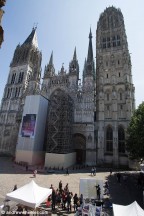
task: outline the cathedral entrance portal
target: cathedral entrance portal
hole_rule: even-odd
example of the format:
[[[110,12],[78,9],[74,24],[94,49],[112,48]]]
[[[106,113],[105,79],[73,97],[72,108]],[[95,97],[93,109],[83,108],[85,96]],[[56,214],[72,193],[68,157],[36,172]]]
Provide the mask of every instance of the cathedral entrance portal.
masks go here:
[[[79,164],[85,164],[86,158],[86,137],[84,135],[77,133],[78,134],[74,134],[73,138],[74,142],[74,149],[76,152],[76,163]]]

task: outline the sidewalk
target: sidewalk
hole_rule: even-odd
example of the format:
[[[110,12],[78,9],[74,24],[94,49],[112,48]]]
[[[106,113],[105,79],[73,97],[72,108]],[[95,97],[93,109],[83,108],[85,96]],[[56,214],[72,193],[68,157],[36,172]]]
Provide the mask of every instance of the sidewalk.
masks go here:
[[[96,176],[91,176],[91,167],[86,169],[74,170],[69,170],[70,174],[65,176],[65,171],[55,171],[55,173],[38,173],[36,178],[34,178],[35,182],[39,185],[43,187],[47,187],[49,188],[52,183],[55,189],[57,189],[59,181],[62,180],[63,188],[68,182],[69,188],[73,193],[73,194],[77,193],[79,196],[79,184],[80,178],[94,178],[105,181],[108,180],[110,189],[110,196],[103,197],[107,200],[109,199],[111,203],[126,205],[131,203],[136,200],[143,209],[142,187],[141,189],[136,186],[137,178],[137,173],[128,171],[121,172],[122,175],[127,175],[128,177],[126,182],[124,182],[123,178],[119,184],[117,181],[115,172],[110,176],[108,171],[105,171],[108,169],[97,168]],[[4,158],[0,157],[0,204],[2,206],[4,198],[7,193],[12,191],[15,184],[17,184],[18,188],[30,182],[33,178],[31,170],[26,172],[25,168],[14,164],[9,158]],[[74,215],[74,212],[68,214],[67,212],[57,211],[58,212],[51,215]],[[112,216],[112,208],[105,208],[105,212]]]

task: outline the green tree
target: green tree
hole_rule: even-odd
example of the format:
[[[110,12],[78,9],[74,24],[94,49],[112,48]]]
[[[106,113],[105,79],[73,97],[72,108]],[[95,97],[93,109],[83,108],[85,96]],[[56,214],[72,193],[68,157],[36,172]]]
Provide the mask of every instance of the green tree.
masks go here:
[[[130,123],[127,130],[128,138],[127,136],[126,145],[127,150],[129,153],[129,155],[131,159],[135,159],[140,160],[142,157],[144,160],[144,101],[143,103],[139,105],[139,107],[135,110],[130,122]]]

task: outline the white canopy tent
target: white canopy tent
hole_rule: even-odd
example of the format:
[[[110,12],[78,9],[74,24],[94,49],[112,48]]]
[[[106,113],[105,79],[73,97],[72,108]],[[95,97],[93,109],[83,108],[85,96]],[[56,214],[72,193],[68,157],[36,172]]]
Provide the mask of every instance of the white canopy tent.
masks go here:
[[[113,208],[114,216],[130,216],[128,215],[133,216],[144,216],[144,210],[140,207],[136,201],[135,201],[129,205],[125,206],[121,205],[113,204]]]
[[[52,189],[44,188],[39,186],[32,180],[31,182],[10,193],[6,194],[6,199],[8,199],[24,205],[29,207],[34,208],[38,207],[44,200],[46,200],[49,195],[51,195],[52,191]]]

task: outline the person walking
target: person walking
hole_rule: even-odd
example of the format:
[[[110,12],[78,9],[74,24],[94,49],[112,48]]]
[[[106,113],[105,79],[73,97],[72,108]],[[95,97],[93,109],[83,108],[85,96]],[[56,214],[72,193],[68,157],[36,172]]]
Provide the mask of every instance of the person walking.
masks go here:
[[[101,190],[99,185],[96,186],[97,195],[97,199],[100,200],[100,198]]]
[[[54,189],[52,191],[52,210],[55,210],[56,198],[56,193]]]
[[[77,211],[78,205],[78,199],[79,201],[77,194],[75,194],[73,198],[74,204],[74,211]]]
[[[66,171],[66,175],[69,175],[69,171],[67,167]]]
[[[13,191],[17,190],[17,184],[15,184],[13,190]]]
[[[59,186],[59,190],[61,194],[62,191],[62,181],[60,179]]]
[[[34,170],[33,175],[34,178],[36,178],[37,172],[37,170]]]

